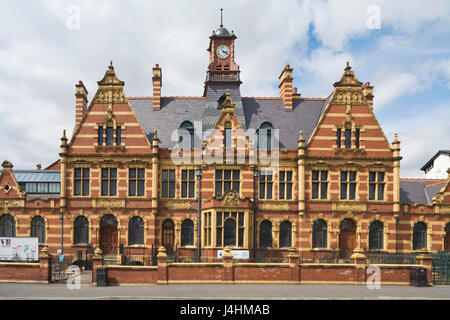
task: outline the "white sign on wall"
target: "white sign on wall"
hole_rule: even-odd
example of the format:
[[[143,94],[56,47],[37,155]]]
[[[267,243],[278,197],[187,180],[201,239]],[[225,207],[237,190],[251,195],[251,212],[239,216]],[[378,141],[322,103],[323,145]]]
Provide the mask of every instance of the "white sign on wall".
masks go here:
[[[0,237],[0,260],[19,261],[39,261],[39,246],[37,237]]]
[[[249,259],[249,250],[230,250],[230,252],[233,256],[234,259]],[[221,250],[219,250],[217,251],[218,255],[218,258],[222,258],[223,252],[225,251]]]

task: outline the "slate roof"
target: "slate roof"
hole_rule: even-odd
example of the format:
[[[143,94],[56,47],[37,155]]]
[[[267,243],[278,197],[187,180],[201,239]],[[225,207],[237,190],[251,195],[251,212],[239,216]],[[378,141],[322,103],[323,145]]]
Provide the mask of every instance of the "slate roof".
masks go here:
[[[151,142],[153,131],[157,130],[161,148],[171,148],[178,142],[171,140],[172,132],[179,128],[182,122],[187,120],[192,122],[201,120],[203,131],[213,128],[221,113],[218,100],[230,88],[230,95],[235,106],[235,112],[244,130],[251,128],[256,130],[265,121],[271,122],[275,129],[279,129],[280,149],[296,149],[300,130],[304,131],[304,138],[308,141],[328,101],[324,99],[293,99],[293,111],[285,111],[282,99],[272,98],[241,98],[238,85],[216,84],[207,88],[207,98],[178,98],[162,97],[160,110],[153,110],[151,98],[129,98],[130,103],[141,125]]]
[[[400,202],[405,204],[414,203],[420,203],[431,204],[432,200],[445,184],[445,180],[439,179],[400,179]]]

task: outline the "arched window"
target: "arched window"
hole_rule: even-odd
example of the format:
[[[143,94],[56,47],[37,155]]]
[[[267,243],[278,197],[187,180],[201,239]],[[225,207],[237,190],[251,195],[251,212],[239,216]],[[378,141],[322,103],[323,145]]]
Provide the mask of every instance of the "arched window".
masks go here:
[[[16,236],[15,225],[15,220],[13,216],[9,214],[5,214],[0,217],[0,237],[14,237]]]
[[[273,129],[273,125],[272,124],[268,122],[263,122],[265,123],[262,123],[257,131],[258,137],[258,147],[262,149],[269,150],[271,150],[272,146]]]
[[[383,224],[379,221],[375,221],[370,224],[369,231],[369,250],[379,250],[383,249]]]
[[[225,220],[224,227],[224,246],[236,246],[236,222],[233,218],[229,218]]]
[[[89,243],[89,223],[86,217],[82,216],[80,216],[75,219],[74,226],[74,244],[85,244]]]
[[[181,124],[180,129],[185,129],[183,130],[179,130],[181,131],[179,137],[179,143],[183,143],[182,144],[183,149],[190,149],[194,147],[194,127],[191,121],[185,121]],[[187,137],[185,130],[189,133],[190,144],[188,140],[184,140],[184,139],[188,139],[188,135]]]
[[[314,222],[313,227],[313,248],[326,248],[327,246],[327,224],[324,220],[320,219]]]
[[[279,243],[279,247],[282,248],[287,247],[291,247],[292,245],[292,226],[290,222],[288,221],[284,221],[280,224]]]
[[[193,245],[194,243],[194,225],[192,221],[193,220],[187,219],[182,222],[181,227],[181,246],[186,246]]]
[[[45,223],[44,219],[40,216],[37,216],[32,219],[31,224],[31,237],[37,237],[40,244],[45,243]]]
[[[419,222],[415,224],[413,231],[413,250],[417,250],[422,249],[427,247],[426,239],[427,234],[426,227],[427,229],[426,224],[422,222]]]
[[[136,216],[132,218],[131,218],[129,222],[129,235],[128,237],[129,245],[140,244],[144,244],[144,223],[141,217]]]
[[[259,236],[259,243],[260,248],[271,247],[272,247],[272,223],[268,220],[263,220],[260,225]]]

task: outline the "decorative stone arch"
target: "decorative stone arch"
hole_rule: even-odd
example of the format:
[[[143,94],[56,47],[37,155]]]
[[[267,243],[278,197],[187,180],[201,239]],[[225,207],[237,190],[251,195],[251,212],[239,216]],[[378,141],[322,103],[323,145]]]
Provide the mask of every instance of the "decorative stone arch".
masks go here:
[[[89,233],[89,235],[88,236],[90,241],[88,242],[91,243],[92,243],[92,232],[94,229],[94,227],[90,216],[86,214],[81,209],[79,213],[72,216],[71,221],[71,234],[70,232],[71,238],[71,245],[74,245],[74,237],[75,229],[74,227],[75,221],[78,217],[82,216],[86,218],[87,219],[89,228],[88,227]],[[98,233],[96,236],[96,242],[98,245]]]
[[[315,249],[313,246],[313,242],[314,224],[316,221],[321,220],[325,221],[327,228],[327,247],[325,248],[317,248],[320,249],[330,249],[331,241],[332,226],[330,219],[326,217],[325,218],[322,212],[318,215],[310,220],[310,228],[309,232],[310,244],[310,249]]]
[[[33,214],[29,216],[28,221],[29,230],[28,233],[30,236],[31,238],[32,230],[32,222],[35,217],[39,217],[43,218],[45,226],[45,236],[44,243],[42,244],[46,245],[48,242],[48,237],[49,225],[47,217],[43,215],[38,211],[40,210],[35,210],[37,211]]]
[[[373,222],[377,221],[383,224],[383,246],[382,250],[387,250],[388,242],[388,236],[389,232],[388,227],[388,222],[377,214],[375,217],[371,218],[368,222],[365,239],[367,244],[367,250],[369,250],[370,240],[370,226]]]
[[[0,218],[5,215],[9,215],[13,217],[14,221],[15,231],[16,237],[17,235],[17,229],[19,229],[18,219],[15,214],[10,211],[9,208],[5,208],[5,210],[1,213],[0,214]]]
[[[107,208],[102,214],[98,215],[97,223],[96,225],[100,230],[100,223],[104,216],[109,215],[111,215],[115,217],[117,222],[117,228],[119,232],[122,228],[122,226],[121,221],[117,213],[115,213],[110,209],[112,208]]]
[[[264,249],[268,249],[275,248],[274,241],[274,227],[276,224],[276,220],[266,215],[262,218],[264,219],[259,220],[257,224],[257,243],[258,247],[256,248],[260,249],[260,237],[261,223],[265,221],[269,221],[271,224],[271,230],[272,242],[272,246],[270,247],[262,248]]]
[[[137,217],[141,218],[143,222],[144,226],[143,231],[144,232],[143,237],[144,242],[143,245],[144,246],[146,245],[147,233],[147,228],[148,224],[144,216],[143,215],[138,213],[139,212],[135,212],[128,216],[128,217],[126,221],[126,244],[127,242],[129,247],[130,246],[129,241],[129,233],[130,227],[129,229],[129,224],[132,218]],[[143,246],[141,245],[132,245],[135,246]]]
[[[277,220],[277,228],[278,232],[277,243],[277,247],[280,248],[280,240],[279,242],[281,225],[284,222],[289,222],[291,226],[291,246],[289,247],[294,247],[294,242],[295,238],[294,236],[296,233],[297,232],[293,230],[296,230],[295,223],[296,221],[293,220],[289,217],[284,217],[282,218]]]
[[[356,227],[355,231],[356,239],[355,238],[357,248],[360,245],[361,239],[360,235],[361,231],[361,225],[359,220],[354,216],[352,212],[349,211],[338,219],[338,224],[336,230],[336,247],[339,251],[340,253],[341,245],[340,241],[341,233],[341,225],[343,221],[347,219],[352,221]]]
[[[423,215],[422,215],[417,219],[409,221],[411,226],[410,231],[410,235],[411,251],[415,251],[413,249],[414,229],[415,225],[420,222],[424,223],[426,227],[426,246],[425,250],[430,251],[431,247],[432,233],[432,228],[431,223],[427,220],[425,219]]]

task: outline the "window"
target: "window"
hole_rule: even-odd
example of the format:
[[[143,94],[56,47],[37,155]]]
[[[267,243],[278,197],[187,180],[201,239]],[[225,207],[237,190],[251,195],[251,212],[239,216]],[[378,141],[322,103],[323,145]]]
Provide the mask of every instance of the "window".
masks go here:
[[[236,233],[237,235],[237,247],[243,247],[244,241],[244,232],[245,228],[244,223],[244,212],[216,212],[216,246],[219,247],[230,245],[231,246],[236,246]]]
[[[129,245],[142,244],[144,244],[144,223],[141,217],[135,216],[130,219],[128,229],[128,239]]]
[[[89,195],[89,183],[90,169],[88,168],[75,168],[74,173],[74,195],[80,195],[85,196]]]
[[[112,146],[114,141],[114,128],[112,127],[106,127],[106,145],[108,146]]]
[[[259,198],[262,199],[272,199],[272,188],[273,184],[272,179],[272,172],[270,171],[261,171],[259,177]]]
[[[345,129],[344,134],[344,138],[345,138],[344,142],[345,148],[351,148],[351,129]]]
[[[101,171],[101,195],[104,196],[116,196],[117,192],[117,168],[102,168]]]
[[[162,197],[165,198],[174,198],[175,196],[175,170],[162,170]]]
[[[87,218],[83,216],[80,216],[75,219],[74,226],[74,244],[85,244],[89,243],[89,224]]]
[[[216,196],[220,196],[229,190],[236,190],[239,194],[240,176],[240,170],[215,170],[215,192]]]
[[[174,243],[175,235],[174,226],[175,228],[174,222],[170,219],[165,219],[162,224],[162,245],[169,251],[167,252],[172,252],[174,249]]]
[[[320,219],[314,222],[313,227],[313,240],[312,238],[313,244],[313,248],[327,248],[327,224],[324,220]]]
[[[225,128],[224,133],[224,146],[225,148],[229,148],[232,147],[232,137],[231,128]]]
[[[183,198],[194,198],[195,196],[195,170],[182,170],[181,194],[182,199]]]
[[[292,245],[292,226],[290,222],[288,221],[284,221],[280,223],[279,243],[279,247],[282,248],[290,248]]]
[[[355,132],[355,147],[358,148],[360,147],[359,141],[360,135],[360,129],[356,129]]]
[[[263,220],[260,225],[259,236],[259,247],[262,248],[272,247],[272,223],[268,220]]]
[[[369,200],[383,200],[384,198],[384,187],[385,173],[383,172],[369,172]]]
[[[179,143],[182,143],[182,148],[185,149],[189,149],[194,148],[194,127],[191,121],[185,121],[181,124],[180,128],[184,130],[181,130],[179,138]],[[188,134],[187,136],[185,131],[186,129],[189,135]]]
[[[49,183],[45,182],[41,182],[37,183],[35,182],[19,182],[19,185],[24,189],[26,193],[49,193],[56,194],[60,193],[60,183],[58,182]]]
[[[337,148],[341,148],[341,129],[337,129],[336,134],[336,135],[337,141],[336,139]]]
[[[422,222],[419,222],[415,224],[413,231],[413,250],[425,249],[427,245],[426,237],[427,237],[426,225]]]
[[[279,198],[282,199],[292,199],[292,171],[279,171]]]
[[[116,126],[116,145],[119,146],[121,145],[121,133],[122,129],[119,125],[117,128]]]
[[[203,239],[204,245],[205,246],[207,247],[212,245],[212,240],[211,242],[212,237],[211,222],[211,212],[207,212],[202,216],[204,217],[203,224],[203,229],[204,235]],[[221,220],[220,223],[222,223]]]
[[[194,243],[194,225],[192,221],[193,220],[187,219],[182,222],[181,227],[181,246],[192,246]]]
[[[101,146],[103,145],[103,139],[104,131],[103,127],[99,127],[98,130],[98,145]]]
[[[13,216],[9,214],[3,214],[0,218],[0,237],[15,237],[16,235],[15,224],[15,220]]]
[[[257,132],[258,136],[258,146],[260,149],[264,149],[270,151],[272,146],[273,128],[272,124],[268,122],[263,122],[260,126]]]
[[[313,170],[312,173],[312,199],[327,199],[327,189],[328,185],[327,181],[328,177],[328,171]]]
[[[356,184],[356,171],[341,171],[341,192],[340,199],[342,199],[355,200]]]
[[[379,250],[383,249],[383,224],[379,221],[375,221],[370,224],[369,231],[369,250]]]
[[[132,196],[144,196],[145,184],[145,169],[143,168],[130,168],[129,171],[129,195]]]
[[[41,244],[45,243],[45,223],[44,219],[40,216],[37,216],[32,219],[31,226],[31,237],[36,237],[38,238],[38,242]]]

